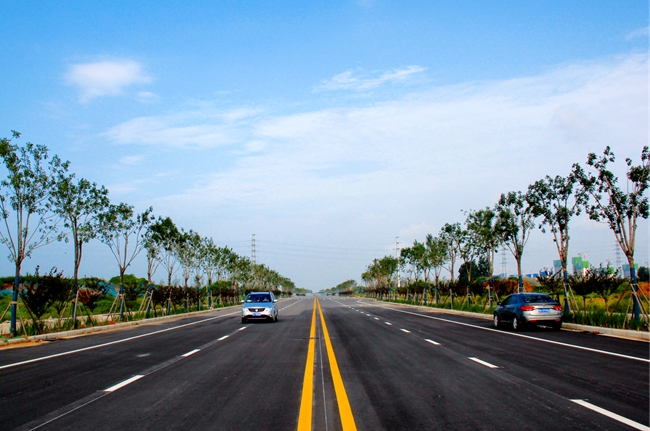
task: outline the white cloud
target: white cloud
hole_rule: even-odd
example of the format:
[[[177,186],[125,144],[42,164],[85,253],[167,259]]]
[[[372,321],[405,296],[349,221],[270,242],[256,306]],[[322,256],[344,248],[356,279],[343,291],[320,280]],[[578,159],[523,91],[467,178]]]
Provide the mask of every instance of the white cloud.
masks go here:
[[[142,103],[148,103],[155,102],[159,100],[159,96],[151,92],[141,91],[143,92],[138,92],[137,97],[138,101]]]
[[[139,155],[131,155],[133,156],[128,156],[122,157],[119,161],[119,165],[136,165],[140,164],[143,160],[145,156]]]
[[[231,144],[239,141],[241,137],[239,130],[253,116],[262,111],[258,110],[242,108],[229,111],[215,111],[211,106],[207,106],[202,109],[198,109],[167,115],[134,118],[111,128],[104,134],[112,141],[119,144],[137,144],[178,148],[208,148]]]
[[[646,26],[635,30],[627,34],[625,37],[626,40],[630,40],[638,38],[648,38],[650,34],[650,27]]]
[[[315,90],[350,90],[363,91],[375,88],[387,83],[391,83],[405,81],[415,74],[424,72],[426,69],[419,66],[409,66],[403,69],[397,69],[381,73],[379,76],[365,75],[360,75],[351,70],[338,74],[328,80],[324,80],[320,86]]]
[[[353,239],[361,243],[376,243],[378,238],[386,239],[387,248],[398,234],[403,241],[423,240],[426,233],[436,233],[444,223],[464,220],[462,211],[493,205],[502,191],[521,190],[545,175],[567,175],[575,162],[584,163],[589,152],[600,152],[610,144],[621,162],[627,157],[637,160],[642,147],[647,141],[648,119],[648,61],[646,55],[633,55],[620,58],[565,66],[539,76],[437,88],[381,103],[310,111],[280,116],[259,113],[249,116],[219,114],[207,107],[203,113],[183,112],[170,116],[139,118],[112,128],[108,135],[117,143],[183,145],[194,150],[175,154],[175,166],[182,171],[200,171],[201,177],[181,192],[149,202],[162,214],[169,214],[178,223],[210,236],[247,237],[254,231],[262,237],[271,233],[291,241],[334,243]],[[572,232],[572,241],[595,262],[605,261],[611,253],[613,240],[607,229],[586,232],[578,222]],[[552,240],[542,234],[525,255],[524,271],[533,272],[555,260]],[[242,151],[228,150],[228,164],[197,166],[197,160],[211,155],[218,161],[224,152],[214,146],[229,143]],[[214,224],[214,214],[218,214],[226,232]],[[637,257],[641,261],[647,258],[647,249]],[[206,220],[200,220],[196,214],[206,214]]]
[[[86,102],[96,97],[107,96],[121,95],[126,87],[136,84],[146,84],[151,82],[151,78],[143,72],[141,64],[132,60],[108,60],[96,62],[71,65],[65,79],[70,83],[78,87],[80,92],[80,102]]]

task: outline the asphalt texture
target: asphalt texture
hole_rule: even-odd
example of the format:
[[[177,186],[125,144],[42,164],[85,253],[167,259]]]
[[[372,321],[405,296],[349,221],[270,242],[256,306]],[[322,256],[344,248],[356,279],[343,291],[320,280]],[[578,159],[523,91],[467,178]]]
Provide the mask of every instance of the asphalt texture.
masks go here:
[[[332,346],[358,430],[624,430],[649,428],[650,347],[644,342],[569,331],[494,329],[490,321],[353,298],[319,297]],[[201,315],[40,344],[34,347],[0,350],[0,430],[134,429],[157,430],[297,430],[314,302],[313,296],[281,301],[278,323],[241,323],[238,308],[217,310]],[[312,430],[343,430],[321,322],[317,318],[313,377]]]

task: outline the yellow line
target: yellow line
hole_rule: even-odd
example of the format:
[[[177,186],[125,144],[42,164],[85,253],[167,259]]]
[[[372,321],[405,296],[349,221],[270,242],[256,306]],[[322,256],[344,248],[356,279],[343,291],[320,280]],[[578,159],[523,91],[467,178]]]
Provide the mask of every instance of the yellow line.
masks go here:
[[[320,314],[320,318],[328,356],[333,381],[338,404],[340,417],[343,431],[356,431],[356,426],[347,395],[340,373],[325,321],[320,302],[316,300]]]
[[[300,411],[297,431],[311,431],[312,421],[312,408],[313,386],[314,365],[315,347],[316,312],[316,301],[315,299],[314,304],[310,334],[310,338],[303,382],[303,386]]]

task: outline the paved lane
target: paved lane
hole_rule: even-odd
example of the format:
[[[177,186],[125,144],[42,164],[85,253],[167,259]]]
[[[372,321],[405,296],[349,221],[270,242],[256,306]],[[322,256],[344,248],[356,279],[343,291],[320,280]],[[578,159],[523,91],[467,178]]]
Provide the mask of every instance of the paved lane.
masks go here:
[[[646,360],[637,361],[514,336],[511,332],[480,329],[487,324],[477,319],[459,319],[479,324],[475,328],[410,314],[415,309],[408,307],[398,307],[410,313],[401,313],[371,301],[329,299],[322,301],[326,314],[332,323],[333,342],[340,345],[342,368],[349,370],[349,385],[360,390],[358,404],[363,404],[363,415],[382,420],[382,429],[431,429],[437,427],[456,429],[496,429],[504,426],[531,429],[631,429],[626,426],[576,404],[570,399],[583,399],[648,426],[648,344],[639,342],[565,332],[555,333],[533,331],[524,333],[532,338],[555,338],[559,341],[576,344],[595,337],[604,342],[611,352],[631,354]],[[435,314],[446,319],[450,316]]]
[[[635,429],[620,421],[625,417],[640,429],[648,429],[648,343],[567,332],[529,331],[519,337],[506,330],[492,331],[488,321],[443,314],[426,313],[411,307],[395,307],[359,299],[319,298],[329,338],[329,346],[320,313],[315,315],[313,297],[282,301],[279,322],[241,325],[237,309],[220,310],[189,318],[56,342],[40,347],[0,351],[0,429],[28,429],[61,430],[76,427],[99,429],[217,429],[322,430],[539,429]],[[298,417],[308,399],[311,419],[303,421],[307,428],[298,428]],[[8,366],[19,362],[85,348],[89,349],[40,361]],[[617,356],[545,342],[539,339],[612,352]],[[341,389],[349,401],[351,421],[343,413]],[[613,418],[592,409],[592,405],[623,417]],[[312,385],[307,397],[302,387],[310,375]],[[337,361],[340,379],[333,372],[333,357]],[[313,353],[307,362],[310,341]],[[570,400],[587,400],[581,404]]]

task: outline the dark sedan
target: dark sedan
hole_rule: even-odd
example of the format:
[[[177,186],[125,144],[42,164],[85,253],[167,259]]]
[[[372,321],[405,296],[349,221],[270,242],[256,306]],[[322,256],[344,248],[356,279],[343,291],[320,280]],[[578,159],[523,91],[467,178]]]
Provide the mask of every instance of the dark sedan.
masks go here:
[[[501,302],[499,302],[494,314],[494,326],[498,328],[504,324],[508,323],[512,325],[513,329],[520,330],[527,326],[538,325],[548,326],[556,330],[560,330],[562,325],[562,308],[558,302],[548,295],[543,293],[517,293],[508,296]]]

